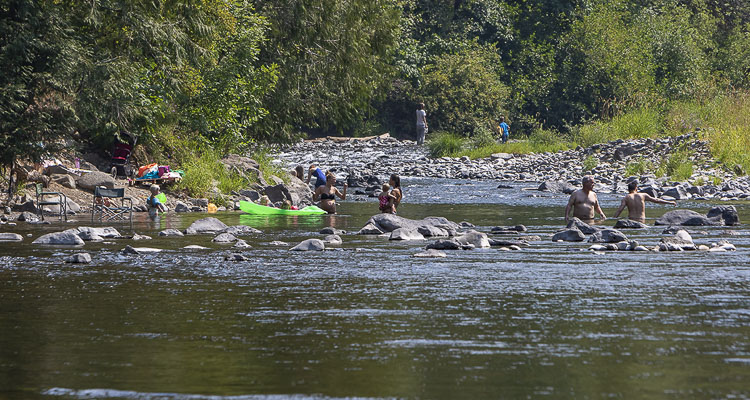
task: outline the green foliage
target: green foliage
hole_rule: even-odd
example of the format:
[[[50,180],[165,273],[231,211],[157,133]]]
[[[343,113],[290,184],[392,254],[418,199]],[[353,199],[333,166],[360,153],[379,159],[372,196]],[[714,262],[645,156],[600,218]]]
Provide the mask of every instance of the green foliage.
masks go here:
[[[584,172],[589,172],[591,171],[598,166],[599,160],[595,157],[593,155],[589,155],[583,160],[582,167]]]
[[[426,142],[432,157],[439,157],[452,156],[459,153],[463,148],[466,140],[461,136],[446,132],[438,132]]]
[[[508,100],[508,89],[500,80],[498,74],[499,58],[492,47],[471,46],[456,53],[444,54],[435,59],[435,63],[427,66],[422,72],[424,83],[419,92],[425,100],[430,128],[452,132],[466,136],[471,136],[478,130],[485,128],[503,114],[503,103]]]
[[[220,154],[215,150],[208,148],[196,149],[194,154],[186,158],[180,167],[184,170],[185,175],[176,188],[178,190],[183,190],[189,195],[193,197],[208,197],[218,204],[223,204],[221,197],[222,194],[229,194],[234,191],[247,187],[251,182],[236,171],[228,168],[220,161]]]
[[[274,162],[270,149],[262,147],[257,147],[252,153],[250,157],[260,164],[258,168],[261,172],[264,178],[268,179],[271,175],[281,178],[284,182],[289,182],[290,174],[282,168],[280,164]]]
[[[690,153],[686,146],[682,146],[674,151],[667,157],[662,162],[657,170],[659,175],[665,175],[676,181],[685,181],[689,179],[693,172],[693,164],[689,157],[690,157]]]
[[[618,139],[629,139],[651,137],[656,137],[663,133],[663,127],[664,123],[661,113],[649,107],[642,107],[607,120],[596,121],[576,128],[574,132],[574,138],[576,142],[583,146],[588,146],[598,143],[610,141]]]
[[[626,166],[625,171],[625,175],[629,177],[632,176],[640,176],[650,172],[653,170],[653,164],[647,159],[640,158],[635,160],[631,160]]]

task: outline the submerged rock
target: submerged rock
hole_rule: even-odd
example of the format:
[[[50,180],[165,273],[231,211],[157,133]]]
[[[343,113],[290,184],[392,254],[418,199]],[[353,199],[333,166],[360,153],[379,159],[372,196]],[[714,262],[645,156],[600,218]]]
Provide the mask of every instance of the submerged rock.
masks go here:
[[[455,239],[446,239],[444,240],[439,240],[429,243],[426,247],[427,250],[433,249],[434,250],[458,250],[462,248],[462,245]]]
[[[65,259],[66,264],[67,263],[89,263],[93,260],[92,259],[91,255],[88,253],[76,253]]]
[[[582,232],[583,234],[588,235],[593,234],[599,230],[599,229],[588,224],[576,217],[574,217],[567,222],[566,228],[575,228]]]
[[[575,227],[572,227],[555,233],[552,237],[552,241],[580,242],[584,240],[585,236],[583,232],[579,229]]]
[[[619,231],[614,229],[604,229],[596,232],[591,236],[590,236],[588,241],[594,243],[615,243],[623,241],[627,241],[627,237]]]
[[[735,207],[730,205],[731,206],[717,206],[710,209],[707,214],[706,217],[711,220],[716,222],[721,225],[732,226],[740,224],[739,217],[738,213]]]
[[[237,241],[237,239],[234,235],[227,233],[222,233],[218,235],[213,239],[212,238],[212,242],[219,243],[231,243]]]
[[[290,249],[290,251],[321,251],[325,250],[325,245],[323,241],[319,239],[307,239]]]
[[[696,250],[696,247],[690,235],[687,231],[683,230],[679,230],[673,237],[663,238],[661,239],[658,247],[660,251],[673,251]]]
[[[208,217],[197,220],[190,225],[185,231],[186,234],[213,234],[225,231],[228,227],[228,226],[216,218],[212,217]]]
[[[470,231],[456,237],[456,241],[463,245],[472,245],[477,248],[489,248],[490,244],[488,238],[486,234],[482,232]]]
[[[627,219],[619,219],[614,226],[615,229],[647,229],[649,226],[641,222]]]
[[[338,234],[333,234],[325,236],[324,241],[325,243],[333,245],[341,245],[343,242],[341,238]]]
[[[705,216],[694,211],[690,210],[681,209],[667,212],[655,221],[655,225],[671,225],[694,226],[705,226],[716,225],[719,223],[710,220]]]
[[[425,237],[420,233],[418,229],[410,228],[398,228],[394,230],[390,234],[389,240],[404,240],[408,241],[415,240],[425,240]]]
[[[447,256],[445,252],[439,250],[433,249],[427,249],[427,250],[417,253],[414,254],[413,257],[420,258],[444,258]]]
[[[237,236],[249,235],[262,233],[262,231],[252,227],[244,225],[238,225],[234,226],[230,226],[223,230],[222,233],[226,233],[231,234]]]
[[[166,229],[159,232],[159,236],[174,237],[180,237],[185,235],[180,231],[176,229]]]
[[[236,262],[241,261],[246,261],[249,259],[248,258],[241,254],[234,253],[224,257],[225,262],[226,261],[232,261]]]

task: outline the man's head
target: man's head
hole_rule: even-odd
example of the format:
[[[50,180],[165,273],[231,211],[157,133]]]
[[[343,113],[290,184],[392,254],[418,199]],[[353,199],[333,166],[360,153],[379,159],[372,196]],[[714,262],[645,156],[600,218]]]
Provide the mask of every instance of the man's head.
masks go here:
[[[632,180],[634,181],[629,182],[627,186],[628,186],[628,191],[631,193],[633,193],[637,191],[638,187],[638,183],[636,180]]]
[[[500,115],[499,120],[501,123],[504,122],[504,118],[505,117],[501,116]]]
[[[582,185],[584,190],[592,190],[594,186],[595,182],[593,177],[589,175],[583,177],[582,181]]]
[[[419,103],[418,105],[418,109],[420,110],[424,110],[425,106],[425,104],[423,103]]]

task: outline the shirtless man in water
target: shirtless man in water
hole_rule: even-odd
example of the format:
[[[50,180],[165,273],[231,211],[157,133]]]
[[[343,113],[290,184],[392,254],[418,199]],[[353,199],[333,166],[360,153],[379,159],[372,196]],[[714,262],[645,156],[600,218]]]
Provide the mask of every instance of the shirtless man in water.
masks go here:
[[[631,181],[628,185],[628,189],[629,193],[623,198],[620,206],[614,215],[616,219],[626,206],[628,210],[628,219],[641,222],[645,222],[645,201],[648,201],[661,204],[667,204],[676,205],[676,202],[655,198],[645,193],[638,193],[638,181]]]
[[[592,176],[585,176],[582,180],[582,189],[577,190],[572,193],[565,209],[565,221],[569,221],[569,215],[572,208],[573,212],[573,217],[576,217],[586,222],[594,220],[595,212],[601,216],[602,220],[607,219],[600,207],[597,196],[593,189],[595,182]]]

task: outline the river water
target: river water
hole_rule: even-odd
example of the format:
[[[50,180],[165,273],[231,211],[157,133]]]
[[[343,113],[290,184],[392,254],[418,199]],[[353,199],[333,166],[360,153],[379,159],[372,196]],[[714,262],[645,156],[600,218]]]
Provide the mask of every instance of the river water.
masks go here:
[[[340,216],[255,218],[237,213],[215,214],[228,225],[247,224],[264,232],[245,238],[253,247],[242,252],[250,261],[226,262],[229,247],[212,243],[210,235],[159,239],[157,231],[167,228],[182,229],[205,214],[169,214],[154,224],[138,214],[134,231],[154,236],[154,241],[112,240],[83,246],[95,261],[85,265],[64,264],[63,258],[82,249],[40,247],[29,243],[42,233],[61,230],[61,225],[12,227],[15,232],[32,235],[21,244],[0,243],[0,398],[90,399],[95,398],[153,399],[412,398],[439,399],[537,398],[746,398],[750,396],[750,242],[747,226],[690,229],[697,245],[728,238],[739,250],[727,253],[588,252],[586,243],[552,243],[548,235],[563,226],[562,215],[567,196],[521,190],[524,184],[514,183],[512,189],[496,189],[497,182],[404,179],[405,203],[398,211],[405,217],[443,216],[456,222],[468,221],[487,233],[492,226],[524,224],[543,239],[520,251],[479,250],[447,252],[446,259],[413,258],[425,242],[394,243],[377,236],[342,235],[344,243],[324,252],[291,252],[270,242],[280,240],[293,244],[310,237],[322,238],[318,231],[327,225],[355,233],[378,208],[373,199],[353,199],[339,204]],[[662,227],[625,234],[648,246],[658,243]],[[133,256],[118,253],[127,244],[160,248],[162,252]],[[601,195],[604,211],[611,216],[619,203],[619,196]],[[679,206],[705,213],[711,204],[683,202]],[[742,222],[750,220],[750,205],[737,204]],[[648,217],[657,217],[672,207],[650,206]],[[184,250],[190,244],[205,246],[209,250]],[[81,215],[78,225],[92,225]],[[117,226],[126,235],[128,226]]]

